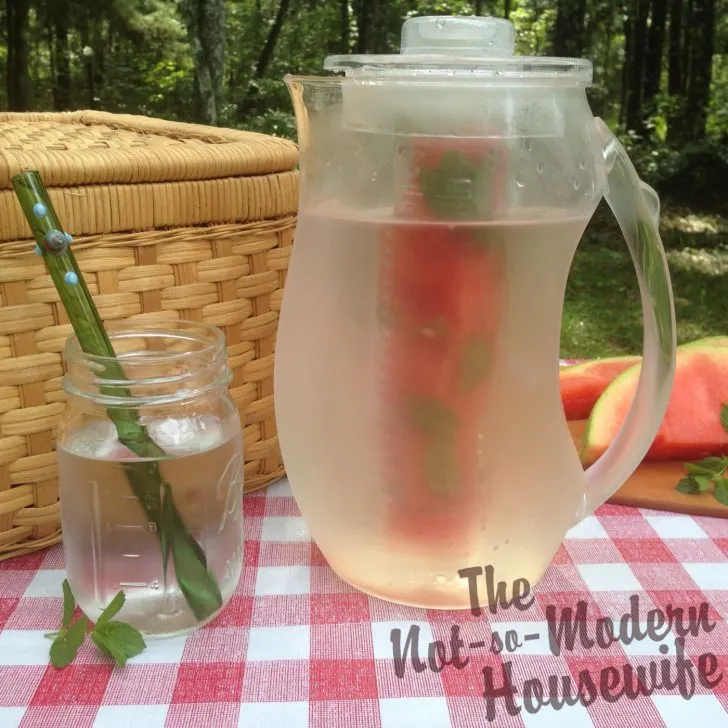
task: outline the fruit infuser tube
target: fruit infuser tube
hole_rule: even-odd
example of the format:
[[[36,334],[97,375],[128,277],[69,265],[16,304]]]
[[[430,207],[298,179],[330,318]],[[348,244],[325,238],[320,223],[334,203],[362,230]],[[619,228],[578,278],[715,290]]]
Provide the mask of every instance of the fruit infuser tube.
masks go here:
[[[479,486],[483,480],[482,433],[489,388],[489,368],[494,354],[502,299],[502,251],[485,220],[492,219],[502,207],[503,148],[490,139],[412,138],[408,148],[410,178],[395,209],[395,224],[384,225],[381,241],[381,302],[386,326],[384,352],[382,407],[385,413],[382,445],[389,470],[385,475],[392,498],[385,532],[395,541],[409,541],[434,551],[457,538],[462,525],[472,521],[484,502]]]

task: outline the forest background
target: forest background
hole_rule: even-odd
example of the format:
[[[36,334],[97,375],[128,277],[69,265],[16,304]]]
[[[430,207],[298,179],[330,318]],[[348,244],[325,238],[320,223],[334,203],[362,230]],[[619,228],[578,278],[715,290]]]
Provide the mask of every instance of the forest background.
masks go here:
[[[585,57],[593,61],[595,84],[587,93],[594,114],[603,117],[626,145],[641,176],[658,190],[662,200],[661,232],[668,254],[675,296],[680,341],[728,331],[728,0],[486,0],[441,2],[424,0],[0,0],[0,69],[6,82],[0,86],[0,111],[95,109],[254,130],[295,140],[295,122],[283,78],[284,73],[320,73],[326,54],[398,52],[402,21],[413,15],[491,15],[508,18],[516,25],[518,54]],[[562,330],[562,356],[593,356],[641,351],[642,325],[639,294],[631,260],[615,221],[602,203],[581,242],[570,273]]]

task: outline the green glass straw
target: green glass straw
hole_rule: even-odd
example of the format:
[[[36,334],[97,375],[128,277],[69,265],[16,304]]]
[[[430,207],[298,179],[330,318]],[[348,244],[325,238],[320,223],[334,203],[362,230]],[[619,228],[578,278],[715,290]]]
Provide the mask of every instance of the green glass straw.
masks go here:
[[[170,553],[179,586],[196,618],[203,621],[222,606],[222,597],[214,575],[208,568],[204,552],[188,530],[174,504],[170,484],[163,479],[156,460],[165,457],[165,452],[151,438],[133,409],[110,407],[107,411],[117,430],[119,441],[144,461],[124,463],[129,483],[160,539],[163,570],[166,577]],[[82,349],[86,354],[109,358],[101,377],[114,382],[113,386],[99,388],[103,393],[118,397],[131,397],[130,391],[119,387],[118,382],[127,381],[70,247],[71,237],[64,232],[38,172],[26,171],[13,177],[14,190],[37,242],[35,252],[43,258]]]

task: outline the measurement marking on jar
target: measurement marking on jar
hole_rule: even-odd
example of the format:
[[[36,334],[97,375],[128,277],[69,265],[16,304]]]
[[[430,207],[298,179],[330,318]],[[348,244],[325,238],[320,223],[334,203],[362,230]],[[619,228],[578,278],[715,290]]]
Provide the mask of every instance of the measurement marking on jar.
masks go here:
[[[146,530],[145,526],[141,525],[125,524],[116,524],[115,528],[118,529],[142,530]]]
[[[145,582],[119,582],[119,586],[124,587],[131,587],[146,588],[150,585]]]
[[[123,554],[122,556],[125,558],[140,558],[140,554],[128,553],[130,554]]]
[[[101,586],[104,582],[105,561],[103,543],[103,534],[101,510],[101,495],[99,491],[99,483],[96,481],[91,481],[91,510],[92,514],[91,523],[91,545],[92,574],[93,582],[94,598],[97,604],[102,601],[102,595]]]
[[[239,507],[239,500],[241,496],[241,486],[243,473],[242,460],[240,453],[236,451],[228,462],[219,479],[216,488],[216,496],[218,500],[224,500],[225,504],[221,521],[218,530],[219,534],[223,531],[229,516],[235,513]]]

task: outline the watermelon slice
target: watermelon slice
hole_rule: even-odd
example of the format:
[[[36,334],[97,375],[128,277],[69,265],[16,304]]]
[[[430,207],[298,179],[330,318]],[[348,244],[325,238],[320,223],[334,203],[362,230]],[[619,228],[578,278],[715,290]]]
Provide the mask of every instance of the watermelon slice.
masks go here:
[[[500,165],[491,140],[418,138],[411,140],[410,153],[412,176],[395,209],[397,221],[381,229],[381,303],[387,325],[382,377],[384,422],[383,450],[390,453],[392,503],[385,529],[397,539],[416,540],[435,549],[445,541],[451,541],[463,519],[472,516],[473,495],[477,494],[479,475],[478,436],[487,396],[488,371],[499,323],[503,261],[498,244],[478,222],[490,216],[500,201],[490,194],[501,187],[495,181]]]
[[[728,403],[728,347],[716,345],[718,337],[711,337],[712,342],[701,340],[681,346],[677,349],[675,378],[667,410],[657,434],[644,460],[676,460],[683,461],[728,454],[728,435],[721,421],[721,408],[723,403]],[[595,405],[588,420],[581,453],[582,464],[592,464],[600,457],[615,438],[625,419],[633,401],[638,382],[640,367],[639,363],[619,374],[606,389]]]
[[[584,361],[560,368],[560,391],[565,414],[568,421],[587,419],[600,396],[614,379],[628,368],[641,363],[642,359],[640,355],[625,355]],[[703,338],[681,345],[678,350],[695,347],[728,347],[728,336],[718,335]]]
[[[568,421],[588,419],[593,407],[608,385],[620,374],[630,367],[641,362],[641,356],[621,356],[592,360],[563,368],[560,372],[560,393],[566,417]]]

